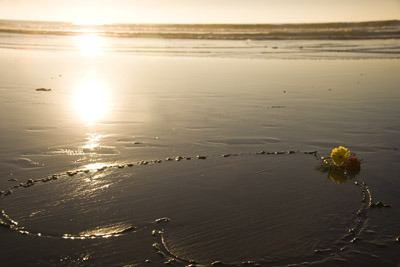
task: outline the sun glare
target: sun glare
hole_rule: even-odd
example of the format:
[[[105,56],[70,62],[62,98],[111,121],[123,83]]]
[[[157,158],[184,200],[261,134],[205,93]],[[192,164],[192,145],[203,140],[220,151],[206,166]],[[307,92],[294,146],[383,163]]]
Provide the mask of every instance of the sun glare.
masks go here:
[[[111,95],[104,82],[102,82],[96,77],[94,72],[91,72],[89,76],[76,88],[75,99],[76,110],[78,114],[81,119],[89,124],[93,124],[104,117],[109,110],[110,110],[112,106]]]
[[[83,34],[85,35],[80,35],[75,37],[76,39],[75,38],[76,47],[80,50],[82,54],[90,56],[93,56],[98,55],[102,53],[103,45],[103,38],[95,34]]]
[[[89,19],[85,20],[79,20],[74,22],[73,24],[79,26],[99,26],[107,24],[107,23],[101,20],[92,19]]]
[[[102,163],[91,163],[93,164],[89,164],[85,166],[84,167],[85,170],[96,170],[101,169],[107,166],[106,164]]]
[[[91,150],[97,148],[95,147],[99,147],[99,142],[103,136],[102,135],[94,134],[89,134],[87,140],[87,144],[81,148],[86,149],[87,149]]]

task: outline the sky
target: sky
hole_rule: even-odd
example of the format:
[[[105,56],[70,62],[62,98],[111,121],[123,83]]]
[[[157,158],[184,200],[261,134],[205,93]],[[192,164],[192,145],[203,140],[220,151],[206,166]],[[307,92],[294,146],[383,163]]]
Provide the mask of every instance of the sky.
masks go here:
[[[400,19],[400,0],[0,0],[0,19],[59,21],[63,21],[87,24],[115,23],[119,22],[128,23],[301,23],[351,21],[363,21]]]

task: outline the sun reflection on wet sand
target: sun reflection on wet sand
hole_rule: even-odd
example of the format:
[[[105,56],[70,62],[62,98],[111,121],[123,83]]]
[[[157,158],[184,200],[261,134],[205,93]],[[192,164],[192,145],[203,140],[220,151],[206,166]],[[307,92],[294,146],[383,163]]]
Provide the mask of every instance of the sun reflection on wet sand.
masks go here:
[[[94,134],[88,134],[87,143],[86,145],[82,147],[85,150],[92,150],[99,146],[99,142],[103,136],[102,135]]]
[[[85,34],[73,37],[75,38],[75,43],[76,47],[80,50],[82,54],[89,56],[95,56],[100,54],[103,52],[104,42],[104,38],[93,33],[89,34]]]
[[[80,119],[89,124],[87,125],[92,125],[99,120],[102,119],[111,108],[113,104],[112,105],[111,95],[110,91],[104,82],[97,78],[94,71],[91,71],[86,79],[85,79],[76,87],[75,98],[75,107]]]
[[[107,165],[103,163],[91,163],[93,164],[89,164],[84,167],[85,170],[97,170],[107,167]]]

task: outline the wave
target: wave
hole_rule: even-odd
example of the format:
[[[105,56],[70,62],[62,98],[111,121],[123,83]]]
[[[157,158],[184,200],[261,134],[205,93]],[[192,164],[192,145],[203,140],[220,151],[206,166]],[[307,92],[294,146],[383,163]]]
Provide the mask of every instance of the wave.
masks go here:
[[[396,20],[384,21],[376,21],[352,23],[323,23],[301,24],[110,24],[91,26],[78,25],[71,23],[19,21],[0,20],[0,33],[26,34],[39,35],[53,35],[72,36],[90,33],[106,37],[135,38],[189,39],[228,40],[331,40],[351,40],[374,39],[400,39],[400,21]]]

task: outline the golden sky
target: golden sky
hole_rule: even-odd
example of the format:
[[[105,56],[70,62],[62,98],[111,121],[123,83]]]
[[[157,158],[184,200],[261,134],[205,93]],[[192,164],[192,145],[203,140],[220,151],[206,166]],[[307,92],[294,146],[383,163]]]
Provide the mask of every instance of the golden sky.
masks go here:
[[[355,21],[381,20],[400,19],[400,0],[0,0],[0,19],[12,19],[58,21],[65,21],[81,23],[114,23],[119,22],[142,23],[285,23]]]

